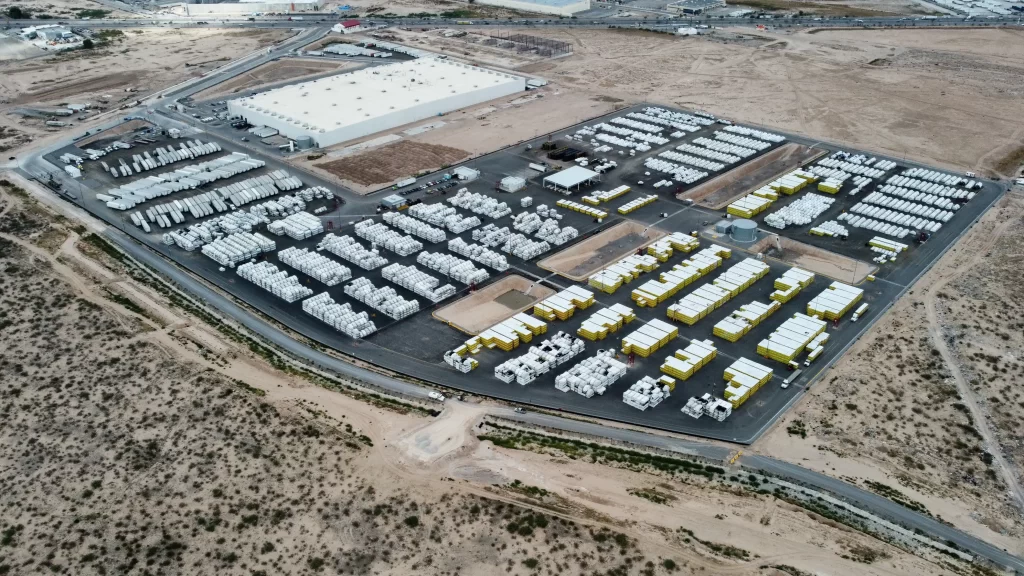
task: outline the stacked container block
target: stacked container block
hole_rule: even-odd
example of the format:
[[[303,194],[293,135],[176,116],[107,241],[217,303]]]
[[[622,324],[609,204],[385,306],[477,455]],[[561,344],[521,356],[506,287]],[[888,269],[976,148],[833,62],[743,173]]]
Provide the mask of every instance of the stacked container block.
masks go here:
[[[723,396],[731,405],[734,410],[741,405],[762,386],[770,380],[774,370],[745,358],[741,358],[724,370],[724,377],[727,383]]]
[[[555,294],[536,304],[533,311],[534,315],[549,321],[560,320],[566,320],[573,316],[576,309],[585,309],[591,306],[595,301],[593,292],[576,286],[572,286]]]
[[[722,259],[731,257],[731,250],[717,245],[713,245],[700,251],[671,269],[660,274],[659,280],[653,280],[646,282],[634,290],[631,295],[632,299],[639,307],[654,307],[671,297],[684,287],[690,284],[721,265]]]
[[[645,376],[626,390],[623,395],[623,402],[630,406],[642,411],[655,407],[670,396],[675,384],[675,380],[664,376],[661,379],[657,380],[649,376]],[[665,381],[671,381],[673,385],[669,386]]]
[[[539,345],[531,346],[527,354],[506,361],[496,367],[494,372],[497,379],[507,383],[515,382],[521,385],[526,385],[554,368],[563,364],[584,351],[585,345],[584,341],[563,332],[558,332],[552,337],[543,341]]]
[[[625,364],[615,358],[613,350],[600,351],[595,357],[585,359],[567,371],[555,377],[555,388],[564,392],[572,391],[582,396],[589,398],[595,395],[603,395],[609,386],[610,386],[626,374],[627,368]]]
[[[752,258],[747,258],[731,267],[712,282],[698,288],[668,308],[667,315],[671,319],[692,325],[725,303],[745,290],[757,280],[767,275],[770,269],[767,265],[760,261]]]
[[[666,261],[677,251],[684,253],[689,253],[699,246],[699,240],[692,236],[687,235],[681,232],[675,232],[647,246],[647,253],[662,262]]]
[[[770,299],[783,304],[788,302],[802,290],[814,282],[815,276],[813,273],[794,267],[787,271],[779,278],[775,279],[774,284],[775,290],[770,294]]]
[[[547,324],[541,320],[523,313],[519,313],[483,331],[476,337],[467,341],[467,345],[470,349],[474,348],[475,341],[479,341],[480,345],[490,348],[498,348],[506,352],[516,348],[522,343],[530,343],[533,337],[547,332]]]
[[[650,272],[658,267],[658,262],[655,257],[647,255],[631,255],[613,264],[593,275],[588,280],[588,285],[610,294],[615,292],[622,284],[630,282],[644,272]]]
[[[827,320],[838,320],[856,304],[860,301],[863,295],[863,290],[840,282],[833,282],[830,286],[808,303],[807,308],[808,315],[821,317]]]
[[[635,354],[645,358],[671,341],[678,336],[678,328],[660,320],[654,319],[633,331],[622,339],[621,346],[622,352],[626,354]]]
[[[662,372],[675,379],[685,381],[695,373],[714,359],[717,355],[717,350],[711,340],[698,341],[694,339],[686,348],[678,350],[671,356],[667,358],[660,368]]]
[[[617,332],[621,327],[635,319],[633,310],[621,304],[616,304],[607,308],[599,308],[587,319],[583,322],[576,335],[592,341],[604,339],[609,334]]]
[[[823,333],[827,325],[825,322],[803,314],[798,313],[784,322],[767,338],[759,342],[757,346],[757,353],[764,357],[787,364],[791,363],[818,335]]]
[[[713,334],[730,342],[735,342],[765,319],[781,308],[781,303],[777,301],[771,301],[767,304],[755,301],[742,306],[728,317],[714,325]]]
[[[565,199],[559,199],[556,203],[557,206],[581,213],[596,218],[602,219],[607,218],[608,214],[606,211],[590,207],[586,205]]]

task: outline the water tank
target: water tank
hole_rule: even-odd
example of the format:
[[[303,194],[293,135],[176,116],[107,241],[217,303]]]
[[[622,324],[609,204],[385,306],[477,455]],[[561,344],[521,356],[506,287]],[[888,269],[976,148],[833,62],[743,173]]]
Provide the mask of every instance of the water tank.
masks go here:
[[[312,137],[307,135],[300,135],[295,140],[296,146],[300,149],[309,149],[315,147]]]
[[[757,225],[754,221],[747,219],[737,219],[732,222],[731,236],[735,241],[742,242],[754,242],[757,238]]]

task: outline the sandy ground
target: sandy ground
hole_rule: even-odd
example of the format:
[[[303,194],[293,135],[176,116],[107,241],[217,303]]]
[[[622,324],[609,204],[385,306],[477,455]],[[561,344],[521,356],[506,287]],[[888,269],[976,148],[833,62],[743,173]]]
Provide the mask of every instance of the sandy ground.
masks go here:
[[[467,159],[469,155],[467,151],[447,145],[401,140],[384,146],[336,160],[313,162],[306,160],[297,162],[326,178],[332,178],[359,194],[368,194],[386,185],[408,177],[441,169]]]
[[[603,268],[633,253],[640,248],[652,243],[666,235],[666,231],[628,220],[624,221],[568,248],[562,250],[538,262],[538,266],[576,281],[582,281]]]
[[[289,80],[295,80],[332,72],[339,72],[355,67],[356,63],[321,60],[316,60],[293,58],[282,58],[282,59],[267,63],[228,81],[193,95],[193,100],[200,101],[230,96],[239,92]]]
[[[861,261],[782,236],[769,235],[750,248],[752,252],[765,254],[770,258],[782,261],[812,272],[855,285],[864,281],[867,275],[874,273],[878,268],[875,264]]]
[[[48,109],[63,103],[92,103],[99,110],[116,108],[125,102],[203,74],[214,68],[259,48],[282,40],[293,33],[286,30],[254,30],[250,31],[148,29],[128,32],[121,41],[114,41],[110,47],[19,61],[0,61],[0,74],[5,79],[0,85],[0,128],[16,132],[21,146],[29,141],[62,136],[66,128],[49,128],[44,125],[45,118],[30,118],[16,114],[15,110],[39,108]],[[88,122],[93,113],[85,116],[78,115],[62,119],[79,126]],[[0,148],[4,145],[5,132],[0,132]],[[130,88],[136,92],[126,92]]]
[[[730,170],[677,196],[680,199],[689,199],[716,210],[722,210],[737,199],[772,181],[778,176],[810,162],[828,152],[817,151],[795,143],[789,143]]]
[[[448,115],[445,126],[414,136],[413,140],[435,143],[458,142],[460,148],[477,154],[515,143],[623,106],[642,101],[702,109],[735,120],[827,140],[956,169],[990,173],[1012,171],[999,162],[1020,148],[1024,129],[1017,120],[1024,112],[1024,30],[845,31],[750,32],[716,31],[716,36],[686,39],[635,31],[591,30],[583,31],[525,30],[574,43],[574,56],[538,62],[500,60],[483,51],[454,55],[471,62],[508,68],[548,79],[552,83],[538,92],[543,98],[491,111],[479,119],[472,109]],[[413,45],[430,49],[436,33],[421,33],[424,43]]]
[[[4,265],[1,334],[10,345],[0,351],[0,371],[6,384],[0,407],[8,417],[0,431],[0,466],[13,473],[0,497],[5,534],[4,561],[25,568],[100,575],[148,554],[167,573],[215,572],[219,574],[286,573],[427,574],[591,574],[596,567],[619,574],[855,575],[948,574],[946,568],[777,500],[678,477],[566,460],[564,456],[497,448],[476,438],[487,403],[449,403],[437,419],[385,410],[271,368],[238,343],[167,302],[162,295],[31,201],[5,188],[0,191],[0,258]],[[672,499],[659,504],[630,493],[639,487],[658,490]],[[713,543],[728,543],[748,555],[737,558],[713,552]]]
[[[82,11],[102,10],[108,13],[102,17],[115,18],[133,17],[133,13],[122,11],[100,3],[89,0],[9,0],[0,3],[0,12],[6,15],[9,8],[16,6],[30,13],[34,19],[42,15],[49,15],[57,19],[77,18]],[[101,17],[100,14],[84,15],[95,19]],[[39,24],[53,23],[40,18]]]
[[[958,527],[1017,553],[1024,553],[1024,518],[1012,503],[1023,470],[1024,453],[1019,434],[1023,416],[1019,352],[1024,349],[1020,320],[1022,279],[1018,263],[1024,253],[1023,196],[1012,193],[993,210],[904,297],[836,365],[755,448],[759,451],[837,476],[886,484]]]
[[[536,303],[555,293],[553,289],[537,284],[521,276],[511,275],[489,285],[434,312],[433,317],[449,324],[463,332],[474,335],[518,313],[531,307]],[[510,291],[516,291],[524,296],[515,299],[529,302],[513,309],[498,300]]]

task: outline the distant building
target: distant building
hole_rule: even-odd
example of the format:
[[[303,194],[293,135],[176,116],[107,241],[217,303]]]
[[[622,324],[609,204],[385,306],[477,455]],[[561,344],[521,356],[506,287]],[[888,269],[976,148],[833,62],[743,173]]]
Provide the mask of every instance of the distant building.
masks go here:
[[[272,0],[244,0],[237,2],[204,2],[186,1],[164,2],[157,3],[160,9],[176,14],[201,17],[206,16],[260,14],[268,14],[273,13],[284,14],[320,11],[321,0],[295,0],[288,2],[276,2]]]
[[[571,16],[576,13],[591,9],[590,0],[475,0],[480,4],[502,7],[525,12],[549,14],[564,16]]]
[[[670,11],[686,15],[697,15],[702,14],[712,9],[726,6],[725,0],[679,0],[669,4],[665,7]]]
[[[358,20],[348,20],[337,24],[332,27],[333,32],[344,34],[349,34],[359,32],[363,30]]]

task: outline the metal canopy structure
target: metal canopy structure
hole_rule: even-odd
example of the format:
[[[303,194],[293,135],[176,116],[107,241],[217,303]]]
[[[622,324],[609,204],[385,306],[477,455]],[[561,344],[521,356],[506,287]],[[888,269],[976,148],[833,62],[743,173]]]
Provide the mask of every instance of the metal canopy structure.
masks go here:
[[[551,189],[569,191],[578,190],[582,185],[600,181],[600,174],[591,170],[578,166],[573,166],[554,174],[544,178],[543,183],[544,186]]]

